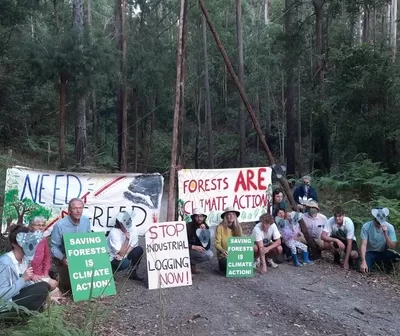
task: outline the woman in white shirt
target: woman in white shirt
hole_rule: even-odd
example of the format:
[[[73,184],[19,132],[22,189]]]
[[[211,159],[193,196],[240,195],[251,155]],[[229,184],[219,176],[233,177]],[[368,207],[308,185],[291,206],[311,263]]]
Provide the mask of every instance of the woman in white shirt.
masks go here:
[[[111,264],[113,271],[121,271],[131,267],[129,278],[133,280],[143,281],[144,279],[137,274],[137,269],[143,254],[143,250],[142,247],[138,246],[138,236],[136,226],[132,224],[132,216],[134,217],[134,212],[131,216],[127,211],[119,212],[116,218],[116,223],[114,227],[110,232],[107,238],[107,242],[109,249]]]

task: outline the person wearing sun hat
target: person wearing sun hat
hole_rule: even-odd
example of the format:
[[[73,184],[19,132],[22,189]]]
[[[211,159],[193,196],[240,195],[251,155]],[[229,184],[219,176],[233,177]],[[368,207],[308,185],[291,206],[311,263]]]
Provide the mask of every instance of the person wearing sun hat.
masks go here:
[[[138,235],[136,227],[132,222],[132,219],[136,216],[133,212],[130,214],[126,211],[122,211],[117,214],[115,221],[115,226],[111,230],[107,238],[107,243],[109,250],[111,264],[113,271],[121,271],[131,267],[129,278],[133,280],[143,281],[144,279],[137,275],[137,269],[143,254],[143,249],[138,244]]]
[[[206,223],[207,215],[203,213],[201,209],[195,208],[191,217],[192,221],[187,224],[187,233],[188,239],[190,260],[192,273],[193,274],[199,273],[197,272],[196,265],[212,259],[213,257],[213,253],[210,248],[211,246],[211,237],[209,227]]]
[[[227,266],[227,259],[228,251],[227,253],[228,245],[228,241],[231,236],[238,237],[243,236],[242,229],[237,218],[240,216],[240,212],[233,207],[226,207],[221,215],[222,221],[217,227],[216,230],[215,247],[217,251],[217,257],[219,266],[219,270],[225,274]]]
[[[329,249],[329,244],[324,242],[321,238],[322,231],[326,227],[327,223],[327,217],[319,212],[320,210],[319,206],[317,202],[313,200],[309,200],[309,201],[305,203],[305,208],[306,212],[304,214],[302,218],[307,228],[308,233],[315,243],[320,250]]]
[[[361,266],[360,270],[363,272],[368,272],[372,267],[375,262],[382,262],[384,266],[390,268],[392,267],[392,263],[400,260],[400,256],[398,252],[390,250],[395,248],[397,244],[397,239],[395,230],[392,224],[387,222],[387,218],[389,214],[389,209],[385,208],[376,208],[371,210],[373,220],[366,223],[362,226],[361,235],[361,247],[360,251],[361,257]]]

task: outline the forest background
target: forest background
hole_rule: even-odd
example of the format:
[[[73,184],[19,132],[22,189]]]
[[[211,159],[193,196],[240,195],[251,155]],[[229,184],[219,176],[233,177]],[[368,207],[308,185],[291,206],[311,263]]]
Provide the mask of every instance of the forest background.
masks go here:
[[[214,0],[205,2],[211,18],[231,59],[235,70],[246,91],[270,147],[278,161],[286,165],[288,178],[296,179],[307,172],[317,177],[314,182],[321,193],[321,204],[328,216],[334,204],[343,204],[358,225],[368,218],[371,205],[388,206],[392,212],[391,221],[400,225],[399,185],[400,70],[397,49],[397,0],[242,0],[230,1]],[[99,172],[161,172],[168,179],[171,157],[180,2],[176,0],[70,0],[1,0],[0,5],[0,155],[1,168],[0,190],[4,189],[5,167],[15,164],[39,168]],[[259,140],[196,1],[187,1],[184,22],[185,43],[178,140],[178,165],[187,168],[224,168],[269,165]]]

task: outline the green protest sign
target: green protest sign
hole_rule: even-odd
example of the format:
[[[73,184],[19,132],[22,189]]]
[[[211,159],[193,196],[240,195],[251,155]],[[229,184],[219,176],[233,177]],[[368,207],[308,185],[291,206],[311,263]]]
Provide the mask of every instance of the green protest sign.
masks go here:
[[[230,237],[228,243],[228,248],[227,267],[226,276],[234,278],[245,277],[253,277],[254,247],[254,239],[251,237]]]
[[[95,232],[91,233],[72,233],[64,234],[64,242],[73,296],[74,302],[101,296],[107,296],[116,294],[116,290],[105,237],[104,232]]]

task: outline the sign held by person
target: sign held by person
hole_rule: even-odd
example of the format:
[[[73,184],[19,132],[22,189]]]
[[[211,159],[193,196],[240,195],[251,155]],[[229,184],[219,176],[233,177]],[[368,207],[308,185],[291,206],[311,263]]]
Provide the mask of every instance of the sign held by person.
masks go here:
[[[270,167],[261,167],[257,168],[213,169],[209,170],[183,169],[178,171],[178,179],[179,197],[178,206],[180,219],[189,221],[194,208],[200,208],[203,213],[207,215],[207,223],[214,226],[219,224],[221,214],[226,207],[232,206],[241,212],[239,221],[244,222],[256,221],[262,213],[268,212],[270,201],[272,197],[272,188],[271,175],[272,171]]]
[[[187,286],[192,284],[192,280],[186,226],[186,222],[166,222],[162,223],[154,223],[145,234],[146,244],[146,250],[148,278],[149,289],[167,288],[170,287]]]
[[[163,188],[163,177],[159,174],[99,174],[45,171],[37,170],[21,167],[14,167],[7,170],[2,227],[2,232],[5,232],[12,222],[28,224],[30,220],[36,216],[41,216],[48,219],[49,228],[59,219],[68,215],[68,201],[73,198],[80,198],[84,204],[84,215],[90,218],[93,231],[109,231],[115,224],[116,215],[121,211],[135,212],[135,218],[133,224],[137,226],[139,235],[144,235],[151,223],[158,221],[161,204],[161,200]]]
[[[94,232],[92,233],[72,233],[64,234],[64,242],[73,296],[75,302],[103,296],[116,295],[116,290],[104,233],[100,232]]]
[[[228,241],[228,248],[227,267],[226,276],[231,278],[252,277],[254,273],[253,262],[254,264],[254,239],[251,237],[230,237]]]

